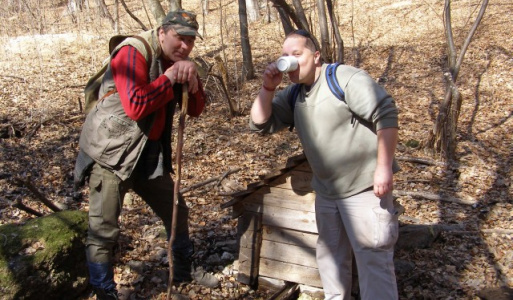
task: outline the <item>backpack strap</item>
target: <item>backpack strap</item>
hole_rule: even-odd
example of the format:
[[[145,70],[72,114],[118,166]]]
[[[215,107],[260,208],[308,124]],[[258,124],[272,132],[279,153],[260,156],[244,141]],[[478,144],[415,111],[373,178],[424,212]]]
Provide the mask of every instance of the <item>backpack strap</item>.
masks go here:
[[[288,99],[288,102],[293,114],[294,114],[295,105],[302,86],[302,84],[294,84],[291,89]],[[292,132],[294,127],[294,122],[290,125],[289,130],[290,131]]]
[[[328,65],[326,69],[326,76],[328,85],[332,93],[340,100],[344,102],[346,102],[345,100],[345,96],[344,92],[340,86],[336,76],[336,69],[340,64],[339,62]]]
[[[145,48],[147,53],[148,53],[149,59],[147,63],[149,63],[150,66],[152,62],[152,53],[151,48],[146,40],[140,36],[136,35],[132,37],[138,40],[143,44]]]
[[[327,82],[331,92],[341,101],[345,102],[345,94],[340,85],[336,76],[336,69],[341,63],[337,62],[328,65],[326,69],[326,74]],[[293,113],[294,113],[295,104],[297,100],[297,96],[298,96],[301,89],[302,84],[295,84],[291,89],[288,100],[290,106]],[[289,127],[289,131],[292,131],[294,127],[294,123]]]
[[[291,89],[288,100],[290,108],[294,113],[295,104],[297,100],[297,96],[298,96],[302,86],[302,84],[294,84]]]
[[[150,68],[152,61],[152,53],[151,48],[146,40],[140,36],[136,35],[135,36],[131,36],[141,42],[144,46],[148,55],[149,60],[147,62],[148,66],[148,70]],[[110,90],[101,97],[98,101],[99,102],[111,95],[117,93],[117,89],[114,85],[114,88]],[[122,40],[117,36],[114,38],[117,38],[114,43],[118,45],[120,44]],[[112,42],[110,42],[109,47],[109,52],[111,52],[114,50],[115,46],[113,48]],[[106,68],[107,66],[108,65],[103,66]]]

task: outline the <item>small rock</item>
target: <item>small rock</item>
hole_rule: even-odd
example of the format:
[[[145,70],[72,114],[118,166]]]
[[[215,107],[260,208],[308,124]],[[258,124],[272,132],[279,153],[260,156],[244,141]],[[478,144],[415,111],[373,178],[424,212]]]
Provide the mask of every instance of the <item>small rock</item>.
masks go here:
[[[484,300],[509,300],[513,299],[513,289],[506,287],[499,287],[497,288],[487,288],[483,290],[481,290],[478,294],[479,297]]]
[[[132,271],[136,272],[140,274],[142,274],[144,270],[144,263],[140,261],[133,261],[133,260],[128,262],[128,265]]]
[[[209,256],[206,261],[208,265],[217,265],[221,263],[221,259],[218,254],[214,254],[210,256]]]
[[[226,252],[224,252],[221,257],[221,260],[224,262],[230,262],[234,260],[234,255],[230,253]]]

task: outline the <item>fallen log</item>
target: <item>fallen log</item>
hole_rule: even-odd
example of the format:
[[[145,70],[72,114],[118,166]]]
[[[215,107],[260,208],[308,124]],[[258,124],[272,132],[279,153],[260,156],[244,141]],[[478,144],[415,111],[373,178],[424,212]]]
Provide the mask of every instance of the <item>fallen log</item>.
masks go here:
[[[394,196],[409,196],[415,198],[423,198],[429,200],[437,201],[441,201],[455,203],[459,204],[472,206],[478,203],[474,200],[468,200],[460,199],[444,195],[445,194],[437,194],[425,192],[404,191],[402,190],[394,190]]]
[[[445,162],[433,160],[433,159],[424,158],[412,157],[403,156],[399,156],[395,158],[399,161],[403,161],[417,163],[427,165],[441,166],[446,167],[447,165]]]

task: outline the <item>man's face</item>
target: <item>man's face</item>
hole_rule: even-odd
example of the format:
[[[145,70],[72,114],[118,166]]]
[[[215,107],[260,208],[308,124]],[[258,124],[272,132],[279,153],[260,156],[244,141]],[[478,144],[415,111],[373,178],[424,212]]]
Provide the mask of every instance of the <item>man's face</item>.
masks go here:
[[[320,56],[319,51],[313,51],[307,47],[307,38],[302,36],[294,35],[287,38],[284,42],[282,50],[282,55],[287,56],[295,56],[298,60],[298,68],[294,71],[288,73],[290,80],[294,83],[303,83],[307,85],[312,85],[315,80],[315,72],[319,62]]]
[[[194,36],[179,35],[175,30],[171,29],[165,33],[164,29],[160,27],[159,32],[159,40],[162,50],[162,54],[164,58],[169,61],[174,62],[187,59],[192,50],[194,46],[196,37]]]

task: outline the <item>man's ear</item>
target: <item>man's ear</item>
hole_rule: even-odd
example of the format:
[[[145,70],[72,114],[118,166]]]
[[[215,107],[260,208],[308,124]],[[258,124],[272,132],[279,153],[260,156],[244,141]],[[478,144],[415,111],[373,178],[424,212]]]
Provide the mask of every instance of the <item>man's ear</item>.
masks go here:
[[[321,60],[321,55],[319,51],[316,51],[314,54],[314,62],[317,64],[319,64]]]

